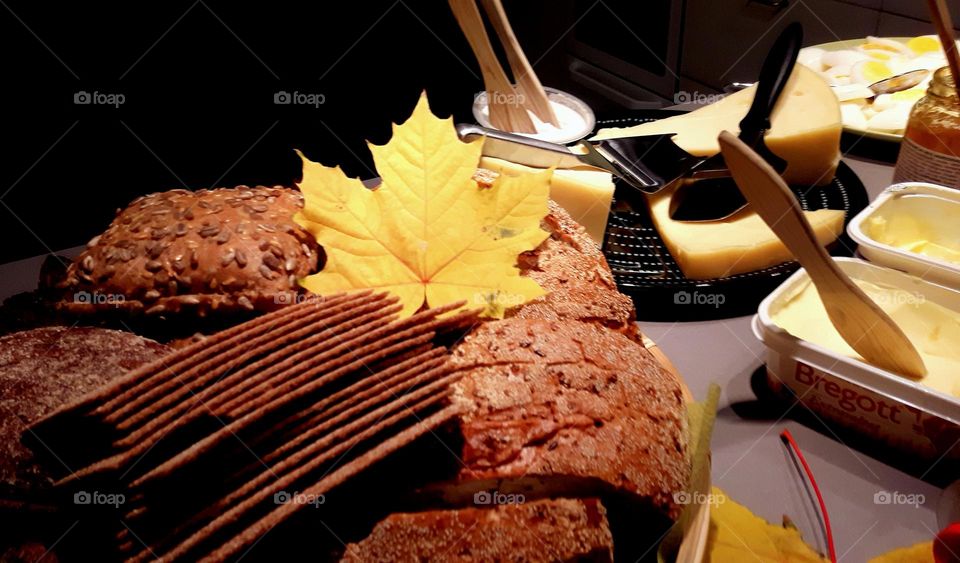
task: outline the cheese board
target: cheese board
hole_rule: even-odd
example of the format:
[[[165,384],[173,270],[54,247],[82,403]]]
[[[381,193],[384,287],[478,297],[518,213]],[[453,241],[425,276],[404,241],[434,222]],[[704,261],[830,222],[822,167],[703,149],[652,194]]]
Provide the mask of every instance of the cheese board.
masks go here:
[[[797,269],[798,265],[792,261],[740,274],[706,279],[691,279],[685,275],[654,224],[648,205],[637,193],[617,181],[614,198],[602,247],[620,291],[630,296],[636,305],[638,319],[646,321],[690,321],[720,319],[753,314],[761,300]],[[792,188],[803,210],[835,209],[844,211],[844,225],[868,204],[868,196],[862,183],[853,170],[841,161],[834,180],[823,188]],[[598,120],[598,128],[631,126],[686,113],[679,110],[644,110],[625,118]],[[834,256],[851,256],[856,245],[843,233],[827,250]]]

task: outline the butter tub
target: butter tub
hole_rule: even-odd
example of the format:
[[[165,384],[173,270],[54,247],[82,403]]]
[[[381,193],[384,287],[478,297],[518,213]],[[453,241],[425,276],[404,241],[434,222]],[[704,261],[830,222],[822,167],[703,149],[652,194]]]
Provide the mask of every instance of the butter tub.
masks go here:
[[[754,333],[767,347],[767,378],[772,389],[782,395],[795,396],[805,405],[824,419],[858,431],[898,449],[931,459],[960,459],[960,448],[952,447],[960,437],[960,399],[922,384],[794,336],[773,322],[773,315],[804,287],[810,278],[801,268],[763,300],[752,322]],[[898,271],[853,258],[836,258],[838,265],[852,277],[901,288],[957,313],[960,318],[960,291],[932,283]]]
[[[850,221],[847,228],[848,234],[859,246],[860,253],[868,260],[920,276],[925,279],[960,289],[960,190],[928,183],[908,182],[893,185],[884,190],[878,198]],[[942,251],[940,257],[929,256],[917,251],[905,248],[903,244],[890,244],[900,237],[900,242],[931,243],[949,249],[953,260],[944,259]],[[892,234],[882,234],[888,230]]]

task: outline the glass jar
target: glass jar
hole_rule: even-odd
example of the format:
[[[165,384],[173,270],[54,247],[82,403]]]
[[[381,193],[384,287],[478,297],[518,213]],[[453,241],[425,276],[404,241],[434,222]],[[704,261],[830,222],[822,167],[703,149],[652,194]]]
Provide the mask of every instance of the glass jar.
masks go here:
[[[895,169],[894,182],[917,181],[934,183],[960,189],[960,103],[949,68],[944,66],[935,72],[925,95],[913,107],[906,127]]]

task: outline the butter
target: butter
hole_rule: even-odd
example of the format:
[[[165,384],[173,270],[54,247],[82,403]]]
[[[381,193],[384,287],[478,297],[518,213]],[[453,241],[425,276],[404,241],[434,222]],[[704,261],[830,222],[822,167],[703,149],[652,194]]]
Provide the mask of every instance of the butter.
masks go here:
[[[550,187],[550,197],[566,210],[576,222],[585,227],[588,234],[598,245],[602,244],[614,191],[614,185],[611,173],[592,169],[556,169],[553,175]],[[541,171],[534,168],[504,160],[490,157],[481,157],[480,167],[500,173],[513,176]]]
[[[839,102],[828,84],[813,71],[798,64],[771,116],[771,128],[765,136],[765,142],[771,151],[788,162],[783,177],[788,183],[808,186],[829,184],[833,178],[840,159],[839,144],[842,126]],[[689,153],[698,156],[709,156],[719,152],[718,135],[723,130],[739,132],[739,124],[751,105],[756,88],[755,86],[727,96],[715,103],[685,114],[626,128],[609,128],[600,130],[594,140],[668,133],[675,133],[674,142]]]
[[[879,243],[954,264],[960,265],[960,203],[932,195],[910,194],[888,200],[862,224],[864,234]]]
[[[733,216],[720,221],[696,223],[675,221],[670,218],[669,207],[672,189],[648,196],[651,214],[655,225],[670,252],[687,278],[698,280],[724,277],[758,270],[792,260],[792,254],[759,216],[748,208],[742,209]],[[803,212],[812,225],[818,241],[824,246],[836,240],[843,228],[844,214],[843,210],[819,210]]]
[[[921,295],[897,287],[856,279],[855,283],[896,322],[920,353],[928,372],[920,381],[923,385],[947,394],[960,397],[960,317],[960,313],[928,300]],[[836,353],[853,358],[863,360],[841,337],[830,321],[815,287],[807,280],[789,296],[786,302],[771,312],[772,322],[796,337],[820,345]]]

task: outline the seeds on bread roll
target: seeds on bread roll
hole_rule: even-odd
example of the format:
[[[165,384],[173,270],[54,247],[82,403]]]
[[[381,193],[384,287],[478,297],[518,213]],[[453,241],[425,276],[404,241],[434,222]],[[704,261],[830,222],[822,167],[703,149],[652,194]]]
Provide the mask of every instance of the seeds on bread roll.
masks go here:
[[[69,268],[60,288],[66,293],[58,306],[73,313],[88,313],[115,308],[134,313],[142,312],[148,315],[186,311],[202,316],[212,311],[268,311],[294,302],[299,291],[298,280],[317,270],[318,250],[314,238],[293,222],[293,215],[303,207],[303,197],[298,191],[282,187],[241,187],[192,191],[176,190],[148,195],[137,199],[119,213],[106,231],[89,242],[87,248]]]

